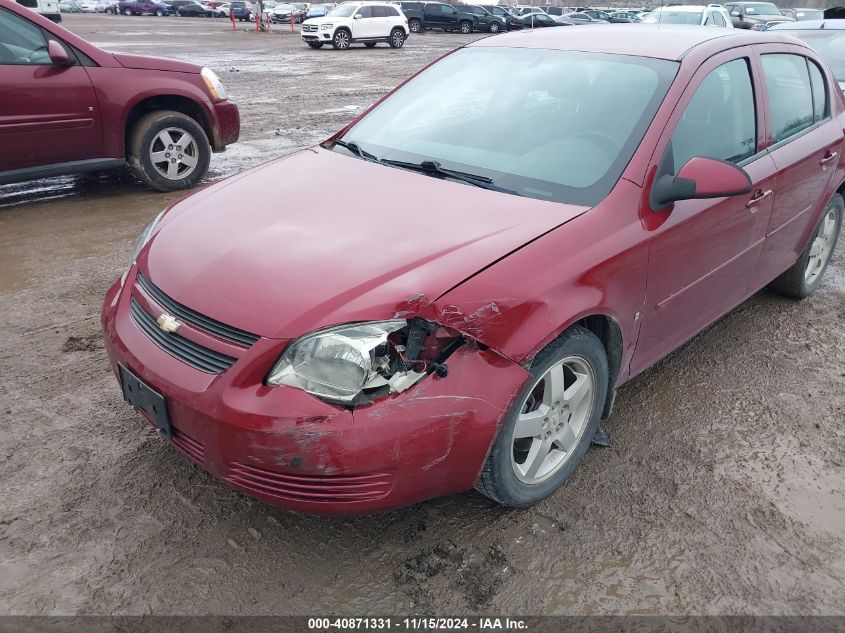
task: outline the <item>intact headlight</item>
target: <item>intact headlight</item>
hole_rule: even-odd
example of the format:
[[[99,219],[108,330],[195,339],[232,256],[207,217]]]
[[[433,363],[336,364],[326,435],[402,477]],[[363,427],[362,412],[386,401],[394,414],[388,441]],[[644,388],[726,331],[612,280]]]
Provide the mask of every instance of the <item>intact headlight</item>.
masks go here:
[[[142,231],[135,240],[132,247],[132,252],[130,262],[130,267],[134,264],[137,257],[141,250],[149,240],[157,224],[165,211],[161,211]]]
[[[408,319],[350,324],[328,328],[304,336],[292,342],[272,369],[267,379],[268,385],[286,385],[302,389],[315,396],[332,402],[349,405],[365,403],[377,397],[400,392],[410,387],[433,370],[444,377],[448,369],[441,363],[462,341],[460,334],[421,319]]]
[[[330,30],[333,26],[333,24],[324,24],[319,28],[322,30]]]
[[[226,100],[229,97],[227,91],[222,81],[214,71],[204,66],[201,71],[201,76],[204,81],[209,92],[213,100],[218,101]]]

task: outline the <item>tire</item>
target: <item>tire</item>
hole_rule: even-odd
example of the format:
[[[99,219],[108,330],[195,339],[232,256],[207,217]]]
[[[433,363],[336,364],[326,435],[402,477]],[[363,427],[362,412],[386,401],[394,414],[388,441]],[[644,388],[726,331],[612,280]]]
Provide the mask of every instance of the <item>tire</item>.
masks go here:
[[[473,30],[472,24],[468,21],[464,21],[459,24],[459,29],[462,34],[471,34]]]
[[[126,8],[123,13],[127,16],[132,16],[133,14],[133,10],[132,12],[131,8]]]
[[[194,187],[206,173],[210,161],[211,149],[207,136],[201,126],[192,118],[184,114],[173,111],[162,110],[147,114],[136,123],[130,135],[127,160],[134,174],[143,182],[152,188],[163,192],[179,190]],[[186,146],[182,147],[176,143],[185,134],[189,135]],[[164,138],[169,138],[171,142],[165,142]]]
[[[411,19],[409,22],[409,30],[413,33],[420,33],[423,31],[422,24],[419,19]]]
[[[513,507],[525,507],[535,504],[554,493],[570,476],[587,451],[598,426],[607,394],[609,379],[607,357],[603,345],[593,333],[581,327],[572,327],[551,343],[534,358],[529,369],[532,378],[526,382],[505,417],[476,485],[478,491],[502,505]],[[536,425],[537,434],[515,438],[514,433],[531,433]],[[558,389],[551,388],[552,384],[563,385]],[[563,395],[571,391],[569,398]]]
[[[389,44],[392,48],[397,49],[402,48],[404,44],[405,38],[405,34],[403,30],[398,28],[394,28],[390,35]]]
[[[499,33],[501,29],[501,25],[496,21],[492,21],[489,26],[489,32],[495,34]]]
[[[314,42],[311,41],[307,42],[308,46],[312,48],[313,49],[318,49],[322,48],[323,44],[322,42]]]
[[[335,33],[332,39],[332,47],[339,50],[344,50],[349,48],[351,43],[351,34],[345,29],[338,29]]]
[[[822,282],[824,274],[835,249],[843,220],[845,204],[841,195],[835,194],[829,202],[806,247],[794,265],[771,283],[770,288],[778,293],[798,299],[803,299],[816,291]]]
[[[368,48],[372,48],[376,46],[376,42],[366,42],[365,45]]]

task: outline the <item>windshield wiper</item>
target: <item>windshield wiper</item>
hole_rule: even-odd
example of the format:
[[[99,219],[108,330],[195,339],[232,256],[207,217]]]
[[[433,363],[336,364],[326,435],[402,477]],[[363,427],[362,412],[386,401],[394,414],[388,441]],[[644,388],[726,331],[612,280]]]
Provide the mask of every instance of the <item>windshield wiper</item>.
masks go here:
[[[363,149],[354,141],[347,142],[339,139],[332,140],[333,145],[338,145],[344,148],[362,158],[375,162],[382,162],[379,158]]]
[[[428,160],[417,163],[385,159],[379,161],[383,164],[416,171],[435,176],[446,177],[486,189],[517,195],[522,195],[515,191],[496,185],[491,178],[484,176],[461,171],[443,168],[438,161]]]

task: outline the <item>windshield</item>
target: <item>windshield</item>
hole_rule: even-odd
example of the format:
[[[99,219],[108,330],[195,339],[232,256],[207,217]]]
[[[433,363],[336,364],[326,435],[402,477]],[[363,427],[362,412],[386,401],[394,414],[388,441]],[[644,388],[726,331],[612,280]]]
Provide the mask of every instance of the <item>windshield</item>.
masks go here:
[[[382,159],[410,162],[436,161],[444,168],[489,178],[493,185],[527,197],[593,206],[608,194],[626,166],[651,121],[677,70],[676,62],[622,55],[539,49],[473,47],[457,50],[409,82],[358,122],[343,137],[344,142],[355,142],[361,149]],[[334,150],[349,153],[337,145]]]
[[[694,25],[700,25],[702,20],[703,11],[674,11],[670,9],[661,10],[659,9],[646,16],[641,23],[681,24]]]
[[[340,17],[348,17],[352,16],[357,9],[359,5],[349,4],[342,4],[337,7],[331,11],[326,15],[329,17],[333,16]]]
[[[748,15],[775,16],[780,16],[782,15],[775,5],[770,3],[747,3],[744,5],[745,13]]]
[[[845,81],[845,31],[809,30],[788,30],[778,29],[779,32],[784,31],[790,35],[801,39],[817,51],[827,63],[837,81]]]

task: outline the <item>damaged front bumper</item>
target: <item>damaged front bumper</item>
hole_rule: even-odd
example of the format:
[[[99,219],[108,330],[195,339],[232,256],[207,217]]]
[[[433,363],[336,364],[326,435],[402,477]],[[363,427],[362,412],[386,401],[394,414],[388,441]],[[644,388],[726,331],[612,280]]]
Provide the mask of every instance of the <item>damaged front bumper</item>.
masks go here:
[[[205,469],[238,490],[267,503],[299,511],[322,514],[357,514],[383,510],[473,488],[505,412],[529,374],[525,369],[500,355],[469,342],[450,355],[448,376],[429,375],[408,390],[353,409],[329,404],[293,387],[264,385],[264,375],[288,342],[262,338],[225,372],[213,375],[196,370],[158,348],[133,322],[129,313],[129,295],[116,283],[105,297],[102,322],[106,347],[113,371],[121,364],[166,398],[174,446]]]

